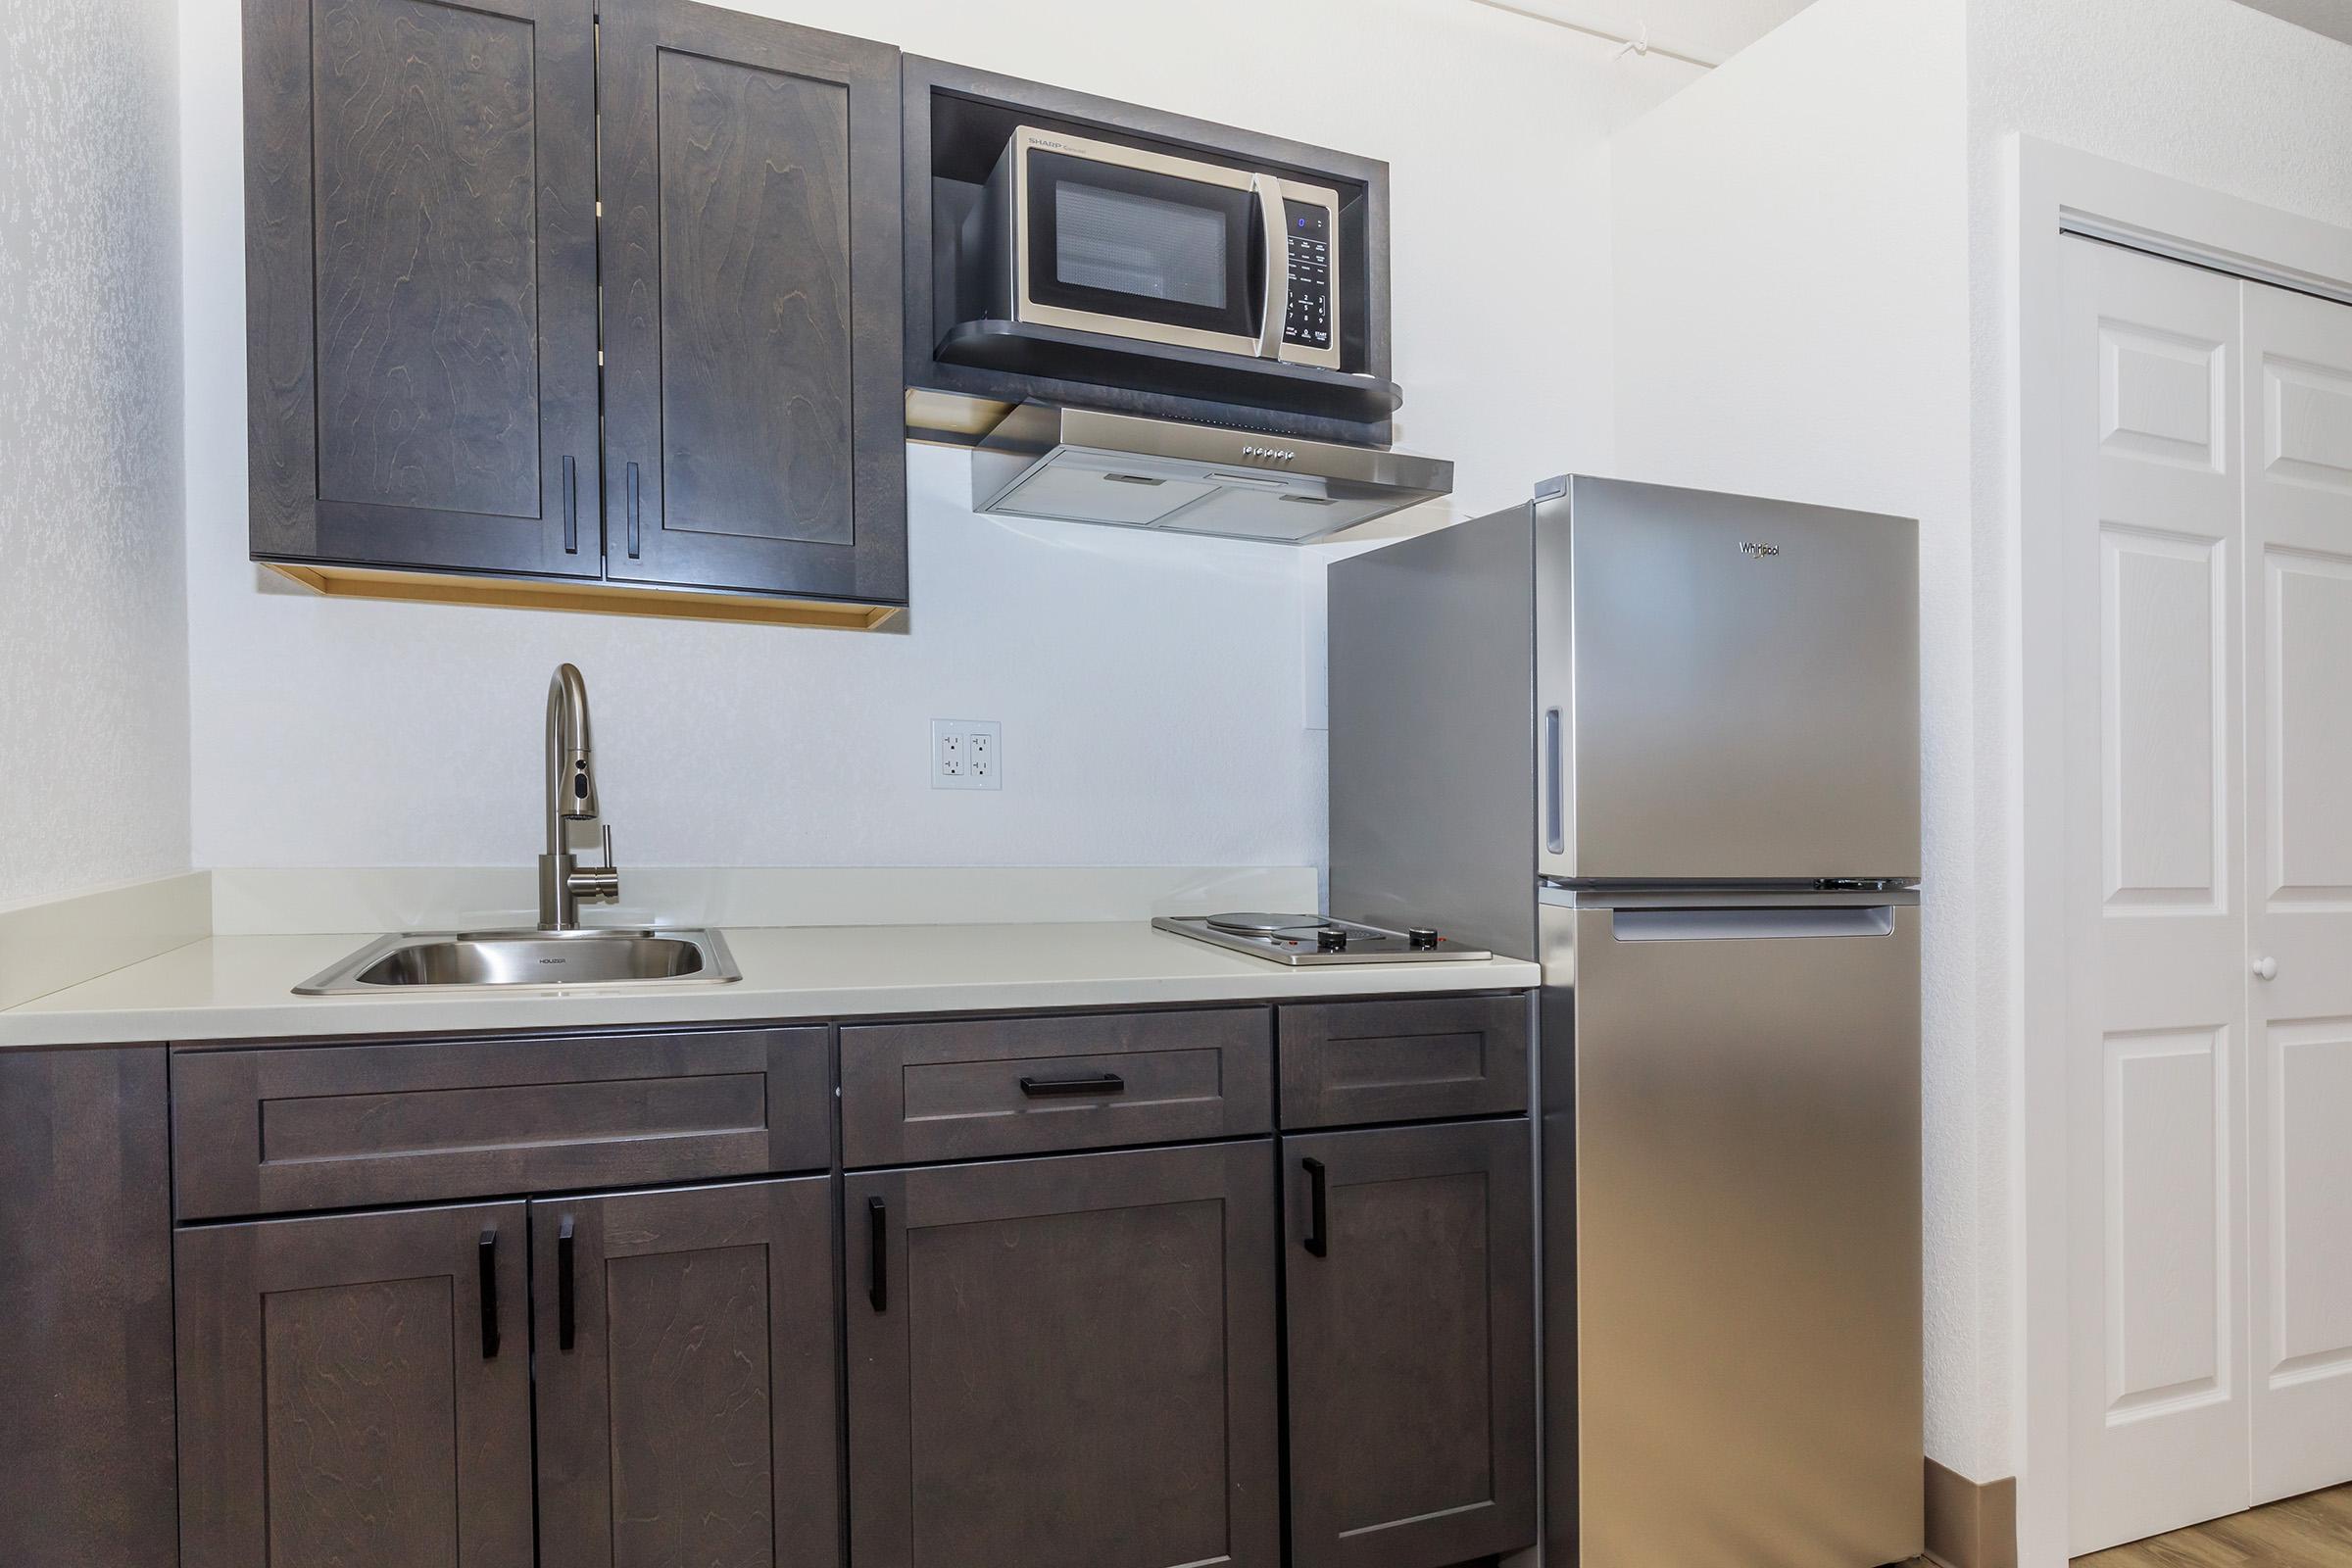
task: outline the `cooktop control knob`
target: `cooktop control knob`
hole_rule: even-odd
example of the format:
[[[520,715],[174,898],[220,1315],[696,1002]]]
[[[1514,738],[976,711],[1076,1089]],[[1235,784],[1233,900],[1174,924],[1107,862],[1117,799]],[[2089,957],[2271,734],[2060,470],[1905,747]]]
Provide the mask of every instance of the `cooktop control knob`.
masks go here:
[[[1440,944],[1440,934],[1435,928],[1413,927],[1407,931],[1409,949],[1421,951],[1435,950]]]
[[[1317,949],[1322,952],[1343,952],[1348,946],[1348,934],[1344,929],[1326,928],[1319,931],[1317,937]]]

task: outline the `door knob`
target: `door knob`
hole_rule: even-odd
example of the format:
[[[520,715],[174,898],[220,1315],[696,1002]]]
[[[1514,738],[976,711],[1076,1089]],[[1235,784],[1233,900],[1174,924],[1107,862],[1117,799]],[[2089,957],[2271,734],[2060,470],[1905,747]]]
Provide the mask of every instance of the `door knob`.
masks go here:
[[[2278,972],[2278,963],[2274,956],[2264,956],[2255,959],[2252,964],[2252,972],[2258,978],[2265,981],[2273,980]]]

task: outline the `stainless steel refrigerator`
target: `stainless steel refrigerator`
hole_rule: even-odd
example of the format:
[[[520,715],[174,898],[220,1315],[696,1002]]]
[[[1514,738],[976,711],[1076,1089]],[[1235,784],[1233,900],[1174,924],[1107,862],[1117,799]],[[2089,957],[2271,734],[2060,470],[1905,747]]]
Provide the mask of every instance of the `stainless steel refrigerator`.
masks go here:
[[[1542,960],[1540,1075],[1546,1564],[1562,1568],[1873,1568],[1922,1549],[1922,1261],[1918,875],[1920,868],[1916,524],[1893,516],[1572,476],[1521,506],[1333,564],[1330,573],[1331,906],[1334,915],[1386,926],[1432,925],[1469,944]]]

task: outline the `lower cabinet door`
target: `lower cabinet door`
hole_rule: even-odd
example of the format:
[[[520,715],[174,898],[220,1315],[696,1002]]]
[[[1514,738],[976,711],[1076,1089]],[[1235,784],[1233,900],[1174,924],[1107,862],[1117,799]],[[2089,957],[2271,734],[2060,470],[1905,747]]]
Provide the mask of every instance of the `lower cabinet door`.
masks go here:
[[[1538,1536],[1530,1124],[1518,1119],[1285,1137],[1282,1146],[1288,1244],[1286,1257],[1292,1554],[1293,1568],[1437,1568],[1531,1545]]]
[[[175,1240],[182,1568],[531,1568],[533,1561],[530,1362],[524,1204],[510,1202],[223,1225],[180,1231]]]
[[[813,1568],[840,1562],[838,1386],[829,1177],[815,1177],[532,1201],[541,1563],[568,1568]]]
[[[1274,1568],[1279,1561],[1274,1188],[1270,1143],[1257,1141],[866,1173],[846,1180],[852,1555],[858,1568],[1171,1568],[1184,1563]]]

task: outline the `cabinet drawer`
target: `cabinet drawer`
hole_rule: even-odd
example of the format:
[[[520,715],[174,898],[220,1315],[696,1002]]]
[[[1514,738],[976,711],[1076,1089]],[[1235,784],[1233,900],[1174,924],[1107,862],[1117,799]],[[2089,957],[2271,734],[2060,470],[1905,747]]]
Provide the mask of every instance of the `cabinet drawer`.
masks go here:
[[[184,1219],[814,1169],[830,1164],[828,1039],[822,1027],[665,1035],[365,1044],[180,1054],[172,1068],[176,1207]]]
[[[1155,1013],[980,1019],[844,1028],[841,1039],[844,1163],[858,1167],[1215,1138],[1266,1132],[1271,1128],[1270,1017],[1263,1007]]]
[[[1433,997],[1280,1007],[1281,1126],[1308,1128],[1516,1112],[1527,1109],[1531,1004],[1524,993],[1501,996]]]

